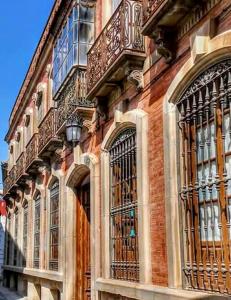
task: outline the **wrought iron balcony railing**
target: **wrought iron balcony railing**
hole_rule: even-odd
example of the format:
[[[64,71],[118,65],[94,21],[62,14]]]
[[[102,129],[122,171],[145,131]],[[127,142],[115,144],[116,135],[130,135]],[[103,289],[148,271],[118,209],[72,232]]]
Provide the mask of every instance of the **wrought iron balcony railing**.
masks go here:
[[[38,160],[39,162],[38,155],[38,135],[37,133],[33,135],[26,148],[26,154],[25,165],[25,169],[28,170],[32,165],[32,164],[37,162]]]
[[[52,147],[54,150],[57,146],[57,143],[61,142],[56,135],[57,112],[55,108],[51,108],[48,112],[43,120],[39,126],[38,137],[38,154],[41,155],[45,153],[49,153]]]
[[[57,133],[62,132],[65,124],[68,118],[72,115],[74,111],[78,110],[88,118],[88,114],[91,114],[94,106],[94,103],[86,98],[87,85],[86,80],[86,70],[82,68],[76,68],[74,72],[60,94],[57,100],[57,110],[56,117],[57,115],[56,129]]]
[[[143,64],[145,58],[144,47],[144,40],[141,33],[142,19],[142,3],[138,1],[128,0],[122,0],[122,1],[93,45],[88,53],[87,78],[87,97],[91,100],[98,96],[106,96],[111,89],[113,84],[124,79],[126,75],[129,75],[129,71],[137,69],[142,70]]]
[[[4,187],[3,192],[4,190],[4,195],[8,193],[13,186],[15,185],[16,181],[16,165],[14,165],[10,171],[8,176],[7,177],[4,182]]]
[[[15,172],[16,178],[15,177],[16,181],[20,179],[25,172],[25,154],[26,153],[22,152],[16,163],[16,168]]]

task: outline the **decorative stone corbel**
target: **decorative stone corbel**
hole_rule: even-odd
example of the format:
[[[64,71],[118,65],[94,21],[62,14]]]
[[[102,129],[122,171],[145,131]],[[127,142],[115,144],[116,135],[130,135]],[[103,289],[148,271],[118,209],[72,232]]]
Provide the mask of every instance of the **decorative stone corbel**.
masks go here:
[[[137,87],[137,91],[141,91],[144,87],[144,83],[143,72],[142,70],[135,70],[131,71],[127,78],[128,80],[129,81]]]
[[[152,36],[156,45],[158,54],[164,57],[166,61],[166,63],[170,63],[172,61],[173,57],[173,52],[170,45],[173,38],[173,36],[172,35],[170,40],[170,38],[166,32],[167,31],[162,28],[158,28],[153,34]],[[173,35],[175,34],[173,33],[172,33]]]
[[[95,99],[96,115],[96,120],[95,118],[96,126],[97,131],[100,127],[100,123],[103,122],[105,122],[107,120],[108,114],[108,109],[106,105],[104,104],[103,106],[103,103],[106,103],[106,101],[100,101],[100,99],[98,98]]]

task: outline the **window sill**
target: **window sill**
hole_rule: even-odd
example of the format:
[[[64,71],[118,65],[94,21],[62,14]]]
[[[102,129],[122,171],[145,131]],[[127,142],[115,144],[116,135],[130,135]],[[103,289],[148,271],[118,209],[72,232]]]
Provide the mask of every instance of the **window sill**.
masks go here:
[[[3,268],[4,270],[11,271],[27,275],[35,277],[43,278],[44,279],[51,280],[59,282],[62,282],[63,280],[63,274],[59,272],[52,271],[39,269],[26,268],[13,266],[8,265],[4,265]]]
[[[201,299],[212,300],[221,299],[227,299],[226,296],[215,295],[206,293],[190,291],[179,289],[173,289],[166,287],[161,287],[152,285],[121,281],[117,280],[109,279],[97,278],[95,287],[97,291],[102,292],[119,295],[134,299],[147,300],[159,300],[157,299],[166,300],[172,300]]]

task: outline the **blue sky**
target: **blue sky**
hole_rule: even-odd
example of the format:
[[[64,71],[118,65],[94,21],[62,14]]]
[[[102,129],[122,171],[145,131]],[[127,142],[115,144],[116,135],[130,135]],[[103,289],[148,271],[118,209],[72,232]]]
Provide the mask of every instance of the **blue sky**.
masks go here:
[[[7,160],[7,146],[4,141],[4,137],[7,131],[9,116],[14,103],[22,83],[30,63],[32,57],[54,2],[54,0],[20,0],[22,1],[13,0],[11,1],[2,1],[0,13],[0,38],[1,42],[0,53],[0,66],[1,70],[0,75],[0,160]],[[0,183],[2,182],[0,174]]]

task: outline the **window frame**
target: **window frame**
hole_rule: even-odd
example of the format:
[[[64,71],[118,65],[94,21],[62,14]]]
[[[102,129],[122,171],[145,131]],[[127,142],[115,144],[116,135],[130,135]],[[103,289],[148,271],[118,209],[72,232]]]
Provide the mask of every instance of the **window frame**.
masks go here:
[[[49,230],[48,247],[49,245],[48,254],[49,252],[48,259],[48,266],[49,270],[54,271],[58,271],[60,266],[59,265],[59,261],[60,253],[59,255],[60,241],[60,186],[59,181],[57,178],[52,184],[49,189],[49,208],[48,212],[49,222]],[[56,259],[52,258],[52,249],[51,251],[52,246],[56,246],[53,244],[51,244],[51,233],[54,232],[55,230],[58,238],[58,243],[56,244],[58,253],[58,258]],[[58,217],[58,224],[56,224],[52,225],[52,214],[56,213]],[[53,200],[59,201],[58,202],[58,207],[56,210],[52,211],[51,209]],[[52,194],[52,189],[53,191],[54,194]]]
[[[40,248],[41,238],[41,204],[42,200],[40,191],[34,198],[33,209],[34,220],[33,225],[33,268],[36,269],[40,269],[41,263],[41,258],[40,254],[41,254]],[[38,213],[39,211],[39,216],[40,217],[36,218],[36,210],[39,206]],[[39,227],[39,229],[38,230],[34,229],[36,228],[36,221],[38,221]],[[36,236],[40,237],[39,238],[38,246],[37,243],[35,242],[36,240]],[[36,248],[38,251],[38,257],[35,257]]]
[[[88,50],[94,42],[95,36],[95,6],[93,2],[88,4],[87,8],[93,10],[91,14],[93,16],[91,20],[83,19],[80,18],[80,9],[81,5],[84,9],[86,7],[77,0],[69,12],[57,37],[54,45],[53,52],[53,70],[52,74],[53,82],[53,88],[52,92],[53,96],[57,94],[63,84],[71,71],[73,67],[78,66],[82,68],[86,68],[87,62],[80,65],[80,47],[87,44]],[[91,24],[92,34],[92,42],[84,41],[80,41],[80,24]],[[65,42],[68,48],[64,56],[63,53],[60,54],[64,45]],[[77,53],[75,58],[75,48]],[[75,36],[75,27],[76,29],[76,39]],[[71,44],[70,41],[70,32],[71,34]],[[87,59],[87,51],[85,56]],[[73,12],[78,11],[75,13]]]
[[[137,179],[138,177],[137,183],[138,211],[139,217],[138,227],[139,237],[139,254],[140,276],[140,281],[135,285],[139,285],[139,283],[148,284],[152,281],[152,273],[150,261],[151,261],[151,242],[150,229],[149,188],[148,157],[148,118],[147,113],[140,109],[134,109],[123,114],[120,111],[116,110],[114,114],[114,121],[111,125],[106,134],[101,145],[101,186],[102,208],[102,231],[103,233],[102,248],[104,258],[102,268],[101,281],[106,283],[109,278],[112,283],[110,268],[110,238],[109,226],[110,222],[109,213],[110,208],[108,198],[111,192],[110,189],[110,167],[109,169],[110,159],[108,149],[112,140],[124,129],[133,126],[136,128],[137,151]],[[121,284],[130,284],[130,282],[125,281],[121,281]]]
[[[110,164],[110,197],[109,195],[110,226],[111,270],[111,278],[119,280],[135,282],[139,282],[139,265],[138,214],[137,187],[137,176],[136,153],[137,149],[136,138],[136,127],[130,127],[123,130],[114,138],[109,148]],[[129,202],[124,196],[124,184],[129,184],[128,190],[132,190],[131,193],[127,192],[126,198],[129,194]],[[129,173],[129,168],[134,168],[135,165],[135,175],[131,169],[132,174]],[[128,244],[132,244],[132,249],[135,245],[135,251],[131,250]],[[133,191],[136,195],[136,200],[133,199]],[[126,265],[126,270],[119,265]],[[129,255],[129,254],[135,256],[133,260]],[[118,234],[117,228],[122,227]],[[130,234],[126,233],[125,232],[130,229]],[[124,244],[126,238],[126,245],[124,248]],[[122,237],[119,235],[122,231]],[[134,236],[130,236],[132,232]],[[119,190],[120,195],[117,194]],[[120,175],[118,173],[120,169]]]

